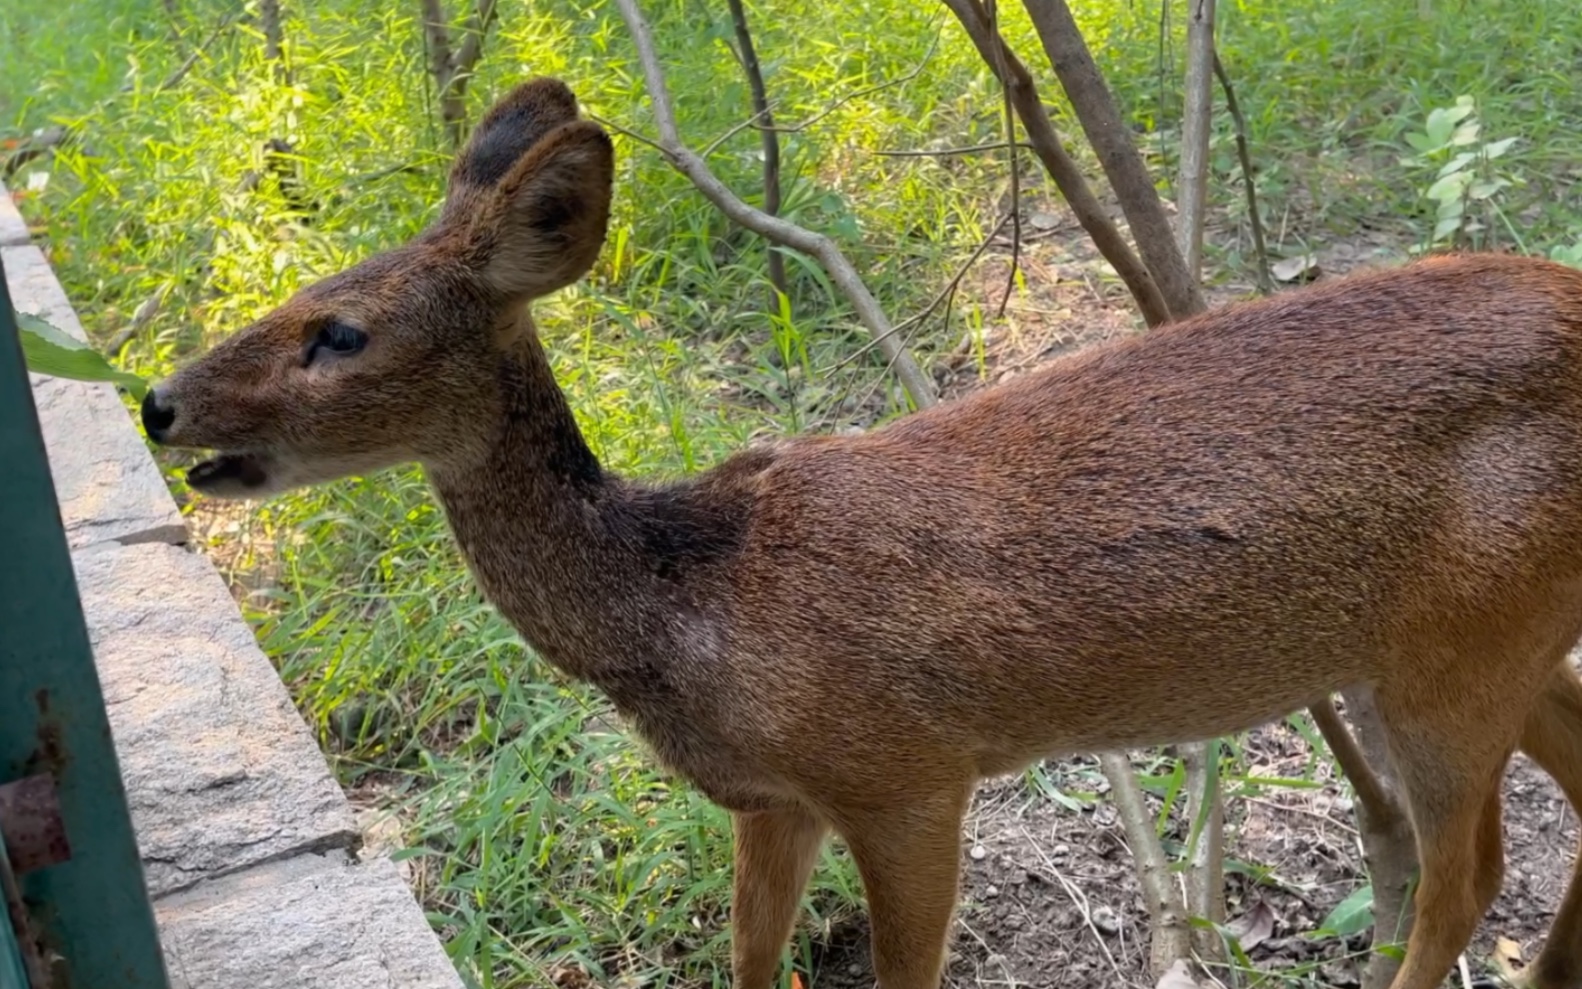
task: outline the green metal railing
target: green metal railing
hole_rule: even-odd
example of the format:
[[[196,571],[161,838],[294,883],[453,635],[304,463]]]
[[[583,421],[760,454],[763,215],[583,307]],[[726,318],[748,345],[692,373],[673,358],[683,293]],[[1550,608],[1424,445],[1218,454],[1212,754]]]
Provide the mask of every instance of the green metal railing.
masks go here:
[[[61,518],[19,340],[15,316],[0,261],[0,829],[0,989],[169,989]]]

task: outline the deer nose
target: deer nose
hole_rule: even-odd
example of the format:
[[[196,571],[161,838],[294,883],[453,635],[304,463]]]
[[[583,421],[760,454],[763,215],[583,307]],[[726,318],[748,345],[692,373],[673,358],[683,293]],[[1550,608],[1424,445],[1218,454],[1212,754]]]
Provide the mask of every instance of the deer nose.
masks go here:
[[[157,388],[149,388],[141,404],[141,418],[148,436],[156,443],[163,442],[166,434],[176,418],[176,413],[173,407],[162,404]]]

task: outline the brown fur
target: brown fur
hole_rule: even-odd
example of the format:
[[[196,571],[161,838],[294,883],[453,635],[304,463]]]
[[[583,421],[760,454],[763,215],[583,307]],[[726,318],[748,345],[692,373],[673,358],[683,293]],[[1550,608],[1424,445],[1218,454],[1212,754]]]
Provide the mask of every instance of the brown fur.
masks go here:
[[[1417,927],[1395,989],[1437,986],[1500,886],[1500,771],[1514,748],[1527,750],[1582,807],[1582,687],[1563,662],[1582,629],[1582,274],[1546,262],[1489,256],[1436,259],[1224,310],[1067,358],[1038,373],[857,437],[796,439],[739,455],[686,483],[646,489],[605,474],[582,440],[524,307],[582,274],[603,242],[612,173],[610,143],[558,82],[519,86],[485,120],[456,165],[442,221],[416,241],[312,286],[159,387],[145,409],[156,439],[229,452],[248,468],[207,482],[219,494],[261,493],[411,459],[423,462],[482,590],[549,662],[605,691],[666,764],[737,815],[736,989],[768,989],[818,846],[831,828],[851,844],[870,901],[876,970],[883,989],[936,989],[956,895],[960,823],[976,780],[1052,755],[1201,738],[1246,729],[1354,684],[1373,688],[1405,784],[1423,858]],[[1540,987],[1582,986],[1582,895],[1574,882],[1536,969]],[[303,346],[332,317],[370,334],[363,353],[302,364]]]

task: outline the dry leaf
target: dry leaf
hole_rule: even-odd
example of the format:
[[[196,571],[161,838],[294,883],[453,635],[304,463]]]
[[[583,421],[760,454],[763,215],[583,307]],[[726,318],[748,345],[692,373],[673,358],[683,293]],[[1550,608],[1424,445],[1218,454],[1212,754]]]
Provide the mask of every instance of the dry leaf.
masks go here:
[[[1502,976],[1508,981],[1519,982],[1519,975],[1525,966],[1520,942],[1501,936],[1496,939],[1494,951],[1494,961]]]
[[[1249,950],[1271,937],[1274,931],[1276,916],[1266,901],[1260,899],[1252,908],[1226,925],[1227,931],[1236,938],[1243,950]]]
[[[1161,977],[1156,984],[1155,989],[1202,989],[1192,976],[1189,964],[1184,959],[1177,959]]]
[[[1271,265],[1271,272],[1276,279],[1282,282],[1306,281],[1316,277],[1319,272],[1319,266],[1316,256],[1309,254],[1284,259]]]

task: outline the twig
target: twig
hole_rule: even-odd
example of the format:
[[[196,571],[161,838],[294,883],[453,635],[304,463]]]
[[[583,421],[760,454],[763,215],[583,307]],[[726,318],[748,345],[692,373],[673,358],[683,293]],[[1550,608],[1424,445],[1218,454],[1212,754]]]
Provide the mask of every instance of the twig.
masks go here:
[[[747,205],[714,176],[703,159],[684,144],[678,130],[663,71],[654,46],[651,31],[634,0],[616,0],[633,39],[645,76],[660,143],[669,162],[692,182],[702,194],[734,222],[778,244],[813,256],[820,262],[890,360],[913,404],[920,408],[937,404],[932,382],[895,339],[891,323],[848,259],[832,239]]]
[[[925,320],[953,295],[965,275],[988,248],[1010,218],[1008,214],[1000,220],[980,242],[969,257],[959,267],[951,279],[922,309],[893,326],[889,333],[900,333]],[[820,372],[828,374],[858,359],[879,344],[875,338]]]
[[[1224,93],[1228,110],[1233,120],[1237,151],[1247,203],[1256,257],[1256,283],[1261,293],[1270,295],[1274,290],[1253,174],[1246,122],[1241,110],[1230,78],[1216,51],[1213,55],[1213,68]]]
[[[888,157],[944,157],[999,150],[1014,147],[1035,150],[1035,146],[1029,142],[1010,142],[1002,141],[975,145],[934,150],[880,150],[873,152],[877,155]]]
[[[1091,906],[1086,896],[1079,887],[1067,879],[1042,846],[1030,833],[1024,825],[1021,829],[1028,846],[1033,849],[1042,862],[1045,869],[1055,878],[1078,909],[1086,925],[1117,978],[1117,984],[1124,984],[1126,979],[1101,933],[1093,922]]]
[[[1332,699],[1327,697],[1309,708],[1314,721],[1337,763],[1349,782],[1359,801],[1378,817],[1374,819],[1380,823],[1403,814],[1394,796],[1387,792],[1335,707]]]
[[[1011,77],[1005,62],[1005,54],[1001,46],[993,46],[992,52],[998,63],[994,67],[995,75],[1002,83],[1003,113],[1007,147],[1009,152],[1010,188],[1011,196],[1012,252],[1005,290],[996,312],[996,318],[1002,318],[1014,289],[1019,268],[1022,238],[1020,208],[1020,187],[1019,160],[1014,109],[1011,94],[1011,87],[1003,81]],[[990,34],[999,37],[997,0],[985,0]]]
[[[1172,232],[1153,181],[1132,140],[1111,93],[1097,67],[1065,0],[1023,0],[1033,26],[1125,213],[1139,251],[1175,319],[1183,318],[1205,310],[1200,288],[1188,270]]]
[[[751,34],[742,0],[727,0],[738,44],[737,55],[748,81],[763,153],[763,211],[771,217],[778,216],[781,204],[780,145],[767,95],[766,86]],[[771,247],[767,251],[768,277],[778,298],[788,294],[783,257]],[[771,312],[779,311],[779,298],[772,300]]]
[[[1000,80],[1009,90],[1015,107],[1037,155],[1081,225],[1130,291],[1147,325],[1155,327],[1171,320],[1171,312],[1152,273],[1139,259],[1089,187],[1085,176],[1065,149],[1034,86],[1031,73],[1000,36],[992,32],[980,0],[942,0],[962,24],[985,62],[997,72],[1002,66],[1009,77]]]
[[[107,348],[107,356],[117,357],[125,347],[160,311],[164,299],[171,287],[171,283],[165,282],[136,309],[129,324],[114,337]]]

